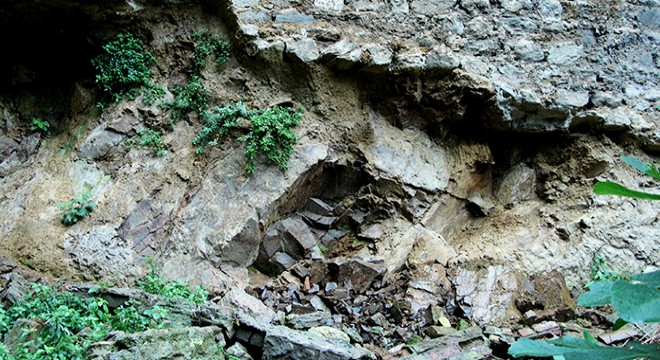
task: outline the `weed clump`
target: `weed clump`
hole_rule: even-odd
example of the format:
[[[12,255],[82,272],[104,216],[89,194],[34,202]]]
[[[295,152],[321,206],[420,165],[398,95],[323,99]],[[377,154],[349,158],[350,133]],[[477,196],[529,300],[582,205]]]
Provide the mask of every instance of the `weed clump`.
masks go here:
[[[256,169],[256,161],[260,154],[265,156],[267,163],[276,165],[283,171],[287,170],[290,156],[297,139],[291,128],[297,125],[302,117],[303,108],[293,109],[276,106],[272,108],[263,110],[248,110],[242,102],[234,104],[229,104],[222,107],[216,107],[204,113],[205,124],[193,142],[197,147],[195,151],[199,154],[203,152],[207,146],[216,146],[220,138],[227,135],[238,123],[240,118],[248,119],[250,125],[247,134],[240,136],[238,140],[246,143],[245,152],[246,159],[245,172],[252,175]]]
[[[149,66],[156,61],[155,55],[145,50],[142,40],[129,33],[122,33],[102,47],[102,53],[91,61],[99,73],[96,76],[96,82],[102,91],[111,96],[115,102],[125,98],[133,99],[142,92],[147,91],[146,101],[153,103],[156,98],[164,94],[164,90],[159,88],[150,82],[153,72]]]
[[[78,197],[73,199],[66,203],[62,203],[56,204],[56,207],[60,209],[61,223],[66,226],[71,226],[75,224],[91,214],[97,206],[94,201],[90,199],[91,195],[88,191]]]
[[[151,150],[152,154],[159,157],[164,156],[167,152],[165,145],[162,141],[160,130],[152,129],[146,128],[148,129],[142,129],[137,131],[137,135],[133,139],[128,140],[128,144],[129,148],[135,146],[136,146],[142,149],[147,149]]]

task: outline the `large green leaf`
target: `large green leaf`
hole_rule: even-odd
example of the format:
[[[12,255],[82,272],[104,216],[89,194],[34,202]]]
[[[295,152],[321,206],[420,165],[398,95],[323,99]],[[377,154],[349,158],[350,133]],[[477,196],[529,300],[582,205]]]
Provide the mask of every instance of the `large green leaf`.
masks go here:
[[[657,359],[660,354],[660,345],[645,345],[630,341],[625,347],[617,347],[597,345],[587,339],[583,339],[571,337],[563,337],[553,341],[520,339],[509,348],[508,353],[514,357],[530,356],[537,357],[563,356],[564,360],[624,360],[642,358]]]
[[[632,156],[622,156],[621,159],[625,162],[639,171],[656,179],[656,180],[660,180],[660,173],[653,167]]]
[[[647,284],[647,285],[652,286],[658,288],[660,287],[660,270],[657,270],[659,271],[655,271],[646,273],[637,274],[632,276],[631,277],[632,280]]]
[[[589,287],[589,291],[582,294],[578,299],[578,305],[588,307],[601,306],[611,304],[611,289],[614,282],[610,281],[600,281],[592,283]]]
[[[642,283],[630,283],[622,280],[618,280],[611,286],[611,295],[612,305],[620,318],[629,322],[643,323],[660,322],[660,291],[655,287]]]
[[[632,277],[632,282],[626,280],[608,281],[601,281],[591,284],[589,291],[581,295],[578,299],[578,305],[591,307],[611,304],[619,317],[628,322],[660,322],[660,289],[658,289],[658,277],[660,271],[649,273],[636,275]]]
[[[593,190],[595,194],[604,195],[615,195],[619,196],[636,198],[640,199],[655,200],[660,200],[660,194],[653,194],[629,189],[624,186],[617,183],[608,181],[602,182],[597,182]]]

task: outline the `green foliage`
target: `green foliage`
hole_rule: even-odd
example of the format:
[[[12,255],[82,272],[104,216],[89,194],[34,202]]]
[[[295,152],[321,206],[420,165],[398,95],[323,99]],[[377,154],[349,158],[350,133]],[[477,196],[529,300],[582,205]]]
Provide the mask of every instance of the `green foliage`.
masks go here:
[[[644,323],[660,323],[660,271],[639,274],[626,278],[610,270],[606,265],[604,259],[595,256],[595,264],[591,269],[595,281],[588,284],[589,291],[578,297],[578,305],[589,307],[611,305],[619,317],[614,328],[619,328],[627,322]],[[514,357],[528,356],[541,357],[552,357],[567,360],[590,359],[599,360],[647,358],[652,359],[660,358],[660,344],[644,345],[631,340],[621,347],[604,346],[585,331],[583,339],[572,337],[562,337],[558,339],[545,341],[539,340],[520,339],[509,348],[508,353]],[[611,182],[599,182],[594,189],[594,193],[654,200],[659,200],[660,196],[628,189],[619,184]],[[657,167],[651,164],[646,164],[633,157],[622,157],[623,161],[645,174],[660,181],[660,174]]]
[[[602,182],[597,182],[594,189],[594,193],[601,195],[612,195],[642,199],[651,200],[660,200],[660,194],[654,194],[630,189],[618,183],[609,181]],[[625,156],[620,159],[644,174],[651,177],[656,180],[660,180],[660,172],[656,166],[652,164],[646,164],[635,158],[629,156]]]
[[[50,124],[48,121],[40,119],[41,118],[33,118],[31,119],[30,130],[33,131],[38,131],[43,133],[47,133],[48,132],[50,128]]]
[[[618,279],[614,281],[602,281],[593,283],[590,287],[588,292],[581,295],[578,299],[578,305],[591,307],[611,304],[619,317],[627,322],[649,323],[654,322],[660,322],[660,270],[648,273],[635,275],[629,280],[623,279]]]
[[[172,120],[178,120],[182,118],[191,111],[196,111],[199,115],[208,109],[207,97],[209,94],[208,90],[202,85],[199,77],[193,77],[191,81],[184,87],[178,87],[172,90],[174,96],[174,100],[168,103],[164,103],[162,107],[170,111]]]
[[[598,281],[614,281],[619,279],[623,279],[624,277],[618,273],[612,270],[608,267],[604,258],[599,256],[594,256],[593,259],[594,263],[591,270],[592,280],[587,286],[588,288],[591,283]]]
[[[162,141],[161,137],[161,133],[157,130],[153,129],[142,129],[137,131],[137,136],[136,136],[128,141],[128,146],[131,147],[136,146],[142,149],[149,149],[156,156],[163,156],[167,153],[165,145]]]
[[[601,344],[589,334],[584,332],[585,339],[573,337],[562,337],[558,339],[545,341],[540,340],[520,339],[509,348],[508,353],[514,357],[530,356],[537,357],[550,357],[561,358],[565,360],[618,360],[644,358],[654,359],[660,354],[660,348],[656,345],[645,345],[632,341],[628,342],[624,347],[619,347],[605,346]]]
[[[70,226],[78,222],[87,216],[91,214],[96,207],[96,204],[90,199],[91,195],[88,191],[79,196],[66,203],[59,203],[55,205],[60,209],[61,223],[67,226]]]
[[[205,150],[206,146],[215,146],[221,138],[228,134],[231,129],[235,127],[240,118],[249,118],[253,112],[248,110],[242,102],[234,104],[230,104],[220,107],[217,106],[210,110],[203,113],[203,118],[205,119],[205,123],[202,129],[193,141],[193,145],[196,145],[196,153],[200,154]]]
[[[162,98],[165,94],[165,90],[162,86],[154,84],[148,84],[143,90],[144,95],[143,102],[148,105],[154,105],[158,99]]]
[[[193,57],[192,72],[193,76],[199,76],[202,70],[206,67],[207,61],[212,55],[215,55],[217,64],[222,64],[227,61],[230,55],[230,44],[225,40],[215,36],[208,30],[193,33],[192,37],[196,44]]]
[[[251,125],[249,133],[239,138],[239,140],[247,143],[245,152],[246,158],[246,165],[245,169],[248,174],[254,173],[255,169],[255,161],[259,153],[263,153],[266,157],[269,163],[276,165],[283,170],[288,170],[288,163],[293,147],[297,140],[297,136],[290,129],[299,124],[302,114],[301,108],[296,111],[291,109],[275,106],[274,108],[256,112],[250,119]]]
[[[178,281],[172,281],[166,282],[162,276],[160,275],[157,267],[153,259],[149,259],[150,271],[146,276],[136,281],[136,285],[145,291],[152,294],[165,297],[174,298],[179,298],[198,304],[200,304],[207,300],[208,291],[201,286],[197,286],[191,291],[188,284]]]
[[[148,67],[157,60],[154,55],[144,50],[144,45],[142,41],[130,33],[118,34],[115,39],[103,46],[103,52],[96,58],[91,61],[99,73],[96,76],[96,82],[101,89],[116,101],[120,100],[124,97],[132,99],[141,93],[143,87],[147,88],[150,94],[146,98],[152,102],[158,94],[163,95],[150,81],[153,71]]]
[[[27,295],[24,301],[16,303],[7,310],[3,308],[0,312],[0,333],[4,336],[18,319],[28,319],[43,324],[43,328],[24,329],[20,343],[12,357],[3,345],[5,358],[31,359],[82,359],[86,348],[91,344],[102,340],[110,331],[119,330],[130,332],[142,331],[151,327],[157,327],[163,320],[162,314],[154,315],[153,308],[140,312],[136,308],[140,303],[129,303],[112,312],[104,299],[96,297],[81,298],[67,292],[57,292],[53,288],[38,284],[33,284],[31,293]]]
[[[249,119],[250,125],[248,133],[238,138],[238,140],[246,143],[245,153],[246,157],[245,171],[249,174],[255,173],[255,162],[260,153],[266,157],[268,163],[276,165],[283,170],[288,170],[288,162],[294,145],[297,140],[297,136],[290,129],[298,124],[302,116],[302,108],[295,110],[276,106],[270,109],[262,110],[248,110],[242,102],[221,107],[216,107],[209,111],[205,112],[204,116],[206,123],[198,135],[193,141],[197,154],[202,153],[207,146],[216,146],[220,138],[228,134],[231,129],[235,128],[240,118]]]

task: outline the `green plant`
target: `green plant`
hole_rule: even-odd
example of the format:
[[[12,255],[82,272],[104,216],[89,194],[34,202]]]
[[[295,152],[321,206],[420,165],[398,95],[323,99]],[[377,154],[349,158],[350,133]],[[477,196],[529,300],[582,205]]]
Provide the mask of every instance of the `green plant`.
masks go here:
[[[251,116],[252,111],[248,110],[242,102],[234,104],[230,104],[220,107],[217,106],[203,113],[205,123],[198,135],[193,139],[193,145],[196,145],[196,153],[200,154],[205,150],[206,146],[215,146],[221,138],[228,134],[231,129],[236,127],[239,118],[247,118]]]
[[[78,222],[87,216],[91,214],[96,207],[96,204],[90,199],[91,195],[88,191],[66,203],[59,203],[55,206],[60,209],[61,223],[67,226],[70,226]]]
[[[606,263],[606,261],[603,257],[599,256],[594,256],[593,259],[594,264],[592,265],[591,272],[592,279],[586,286],[587,288],[591,284],[598,281],[613,281],[625,278],[622,275],[610,269]]]
[[[158,326],[163,321],[162,313],[155,317],[153,308],[140,312],[136,308],[140,303],[129,302],[113,312],[104,299],[96,297],[81,298],[67,292],[57,292],[53,288],[36,283],[32,285],[32,290],[23,301],[13,304],[9,309],[0,311],[0,334],[4,336],[19,319],[28,319],[36,325],[25,328],[17,347],[11,355],[7,348],[3,347],[0,352],[9,359],[83,359],[84,352],[90,344],[100,341],[111,331],[116,330],[135,332]],[[147,310],[153,310],[150,314]]]
[[[165,90],[162,86],[155,84],[150,83],[145,87],[143,91],[144,95],[143,102],[148,105],[154,105],[158,99],[162,98],[165,94]]]
[[[246,143],[245,155],[246,159],[245,171],[249,174],[255,173],[255,162],[259,154],[263,154],[269,163],[276,165],[283,170],[288,170],[288,162],[294,145],[297,140],[297,136],[290,129],[298,124],[302,116],[302,108],[295,110],[277,106],[264,110],[248,110],[242,102],[234,104],[229,104],[222,107],[216,107],[204,113],[205,124],[197,137],[193,140],[193,144],[197,146],[196,150],[198,154],[203,152],[207,146],[216,146],[220,138],[228,134],[230,130],[236,127],[240,117],[249,120],[250,126],[248,133],[238,138],[238,140]]]
[[[597,281],[590,286],[589,291],[581,295],[578,299],[578,305],[590,307],[601,306],[611,304],[621,320],[616,322],[619,327],[628,322],[645,323],[660,323],[660,271],[633,275],[630,280],[618,279],[614,281]],[[567,336],[558,339],[544,341],[540,340],[520,339],[509,348],[509,354],[515,357],[525,356],[548,357],[552,356],[557,357],[562,355],[565,360],[590,358],[603,360],[614,359],[658,358],[660,354],[660,344],[648,345],[630,341],[622,347],[605,346],[592,337],[589,333],[585,332],[583,339]]]
[[[96,82],[101,89],[116,101],[120,100],[124,97],[133,99],[146,87],[154,96],[160,93],[150,81],[153,71],[148,67],[157,60],[154,55],[144,49],[144,45],[142,41],[130,33],[123,33],[117,35],[113,40],[104,45],[102,53],[91,61],[99,73],[96,76]]]
[[[192,37],[196,44],[193,57],[192,72],[193,76],[199,76],[202,70],[206,67],[207,59],[213,55],[215,55],[217,64],[222,64],[230,57],[230,46],[227,41],[219,37],[214,36],[209,30],[204,30],[193,34]]]
[[[638,323],[660,323],[660,271],[638,274],[625,278],[606,267],[604,259],[595,256],[592,271],[595,281],[588,284],[589,290],[578,298],[578,305],[588,307],[611,305],[619,318],[614,325],[617,329],[629,322]],[[583,339],[567,336],[552,340],[540,340],[520,339],[509,348],[508,353],[515,357],[527,356],[542,357],[551,357],[568,360],[589,359],[609,360],[617,359],[660,358],[660,344],[643,344],[629,340],[623,347],[604,346],[586,331]],[[613,195],[653,200],[660,199],[660,195],[631,190],[619,184],[611,182],[598,182],[594,190],[595,194]],[[654,165],[644,163],[633,157],[622,157],[623,161],[634,167],[641,172],[660,181],[660,173]]]
[[[41,118],[32,118],[31,121],[30,130],[33,131],[38,131],[43,133],[47,133],[48,132],[50,128],[50,124],[48,121],[40,119]]]
[[[275,107],[259,112],[250,117],[251,126],[248,134],[239,137],[239,140],[247,143],[245,152],[246,158],[246,164],[245,169],[248,174],[254,173],[255,169],[255,161],[259,153],[263,153],[266,157],[269,163],[277,165],[281,170],[287,170],[289,160],[293,147],[297,140],[297,136],[290,129],[299,124],[302,114],[302,109],[295,110],[275,106]]]
[[[137,135],[133,139],[128,140],[128,144],[129,148],[135,146],[136,146],[142,149],[150,149],[154,156],[163,156],[167,153],[165,145],[162,141],[161,134],[158,130],[152,129],[146,128],[148,129],[142,129],[137,131]]]
[[[172,91],[174,95],[174,100],[171,102],[165,103],[161,106],[170,111],[171,111],[171,120],[177,120],[182,118],[191,111],[196,111],[199,115],[208,109],[208,103],[207,99],[209,92],[202,84],[199,77],[195,76],[191,80],[186,86],[174,88]]]
[[[660,200],[660,194],[654,194],[630,189],[616,182],[602,181],[595,184],[594,193],[604,195],[612,195],[642,199],[653,200]],[[644,163],[635,157],[628,156],[624,156],[620,158],[628,164],[644,174],[651,177],[656,180],[660,180],[660,171],[656,165]]]
[[[174,298],[180,298],[198,304],[202,303],[207,300],[208,291],[201,286],[197,286],[191,291],[188,284],[178,281],[165,281],[163,277],[159,274],[158,268],[153,259],[149,258],[147,261],[150,267],[150,270],[148,274],[142,278],[136,281],[136,285],[145,291],[152,294],[165,297]]]

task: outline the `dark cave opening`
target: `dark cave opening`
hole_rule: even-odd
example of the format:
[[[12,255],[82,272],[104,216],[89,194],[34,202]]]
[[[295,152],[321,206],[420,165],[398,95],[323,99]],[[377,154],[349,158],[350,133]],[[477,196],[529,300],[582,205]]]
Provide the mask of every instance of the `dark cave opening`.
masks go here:
[[[5,36],[3,55],[0,59],[0,91],[7,93],[17,93],[22,91],[39,92],[45,89],[65,89],[75,82],[93,78],[94,70],[91,63],[91,59],[99,49],[88,40],[91,26],[89,17],[78,10],[70,8],[49,11],[41,14],[28,14],[14,13],[0,20],[0,30]]]

